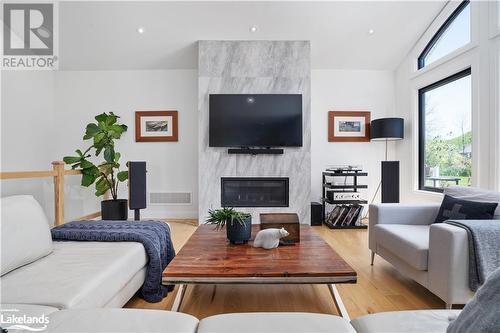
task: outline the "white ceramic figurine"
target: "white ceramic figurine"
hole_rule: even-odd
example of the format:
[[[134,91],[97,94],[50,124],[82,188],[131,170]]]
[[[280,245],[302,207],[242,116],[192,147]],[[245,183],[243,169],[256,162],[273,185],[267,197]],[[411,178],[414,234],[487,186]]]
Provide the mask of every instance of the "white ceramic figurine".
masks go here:
[[[279,229],[275,228],[268,228],[270,229],[265,229],[258,232],[253,243],[253,247],[261,247],[265,249],[272,249],[278,247],[280,238],[286,237],[290,234],[283,228]]]

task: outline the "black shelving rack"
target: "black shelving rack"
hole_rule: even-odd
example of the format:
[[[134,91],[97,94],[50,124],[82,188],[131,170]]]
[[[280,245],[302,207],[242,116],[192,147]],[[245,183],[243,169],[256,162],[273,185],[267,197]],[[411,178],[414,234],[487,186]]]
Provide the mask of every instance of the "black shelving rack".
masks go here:
[[[325,221],[327,219],[329,211],[328,210],[329,205],[334,207],[340,205],[348,207],[353,206],[358,206],[369,203],[365,200],[360,199],[358,200],[334,200],[334,193],[359,193],[358,189],[366,189],[369,187],[363,184],[359,184],[358,177],[368,176],[368,173],[361,170],[345,169],[337,169],[339,170],[325,171],[322,174],[322,209],[323,223],[326,224]],[[356,220],[355,225],[326,225],[332,229],[366,229],[368,226],[361,223],[363,210],[361,210]],[[333,181],[334,177],[344,177],[344,183],[340,184],[332,182],[328,182],[328,177]],[[328,191],[332,192],[332,198],[328,198]]]

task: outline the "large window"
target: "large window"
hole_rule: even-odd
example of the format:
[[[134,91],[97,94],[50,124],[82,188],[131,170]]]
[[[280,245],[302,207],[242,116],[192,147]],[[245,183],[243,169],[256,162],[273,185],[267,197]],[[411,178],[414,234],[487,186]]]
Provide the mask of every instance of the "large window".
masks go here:
[[[441,191],[445,187],[452,185],[471,186],[472,162],[471,89],[471,70],[467,69],[419,90],[419,186],[420,190]]]
[[[471,37],[470,10],[470,6],[469,1],[463,1],[460,5],[445,22],[433,37],[424,49],[418,59],[418,68],[420,69],[433,62],[447,55],[470,42]]]

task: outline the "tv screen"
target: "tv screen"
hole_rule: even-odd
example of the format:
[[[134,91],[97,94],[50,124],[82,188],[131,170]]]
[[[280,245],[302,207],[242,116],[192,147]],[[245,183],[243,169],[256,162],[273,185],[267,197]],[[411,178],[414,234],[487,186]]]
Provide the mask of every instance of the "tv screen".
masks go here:
[[[302,146],[302,95],[298,94],[210,94],[209,99],[209,147],[271,147]]]

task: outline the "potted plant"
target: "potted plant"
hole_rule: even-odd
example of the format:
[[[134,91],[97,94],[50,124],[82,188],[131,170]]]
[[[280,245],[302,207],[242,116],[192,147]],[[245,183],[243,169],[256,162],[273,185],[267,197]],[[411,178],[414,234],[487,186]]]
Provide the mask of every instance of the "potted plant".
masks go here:
[[[128,179],[128,170],[120,171],[120,153],[115,151],[115,143],[127,129],[126,125],[117,123],[119,117],[112,112],[108,113],[104,113],[100,114],[95,117],[96,123],[89,123],[86,127],[85,135],[83,136],[83,140],[92,140],[92,144],[87,149],[83,151],[79,149],[75,151],[78,156],[67,156],[62,160],[73,169],[81,170],[82,174],[81,185],[87,187],[95,183],[95,196],[102,196],[108,191],[110,192],[112,199],[101,201],[101,216],[103,220],[126,220],[128,217],[127,199],[118,199],[118,188],[119,182],[123,182]],[[92,157],[92,152],[98,158],[102,152],[104,161],[96,164],[88,159]]]
[[[226,227],[227,238],[231,244],[245,244],[251,237],[251,225],[252,227],[251,215],[246,213],[240,212],[232,208],[225,208],[213,210],[209,210],[209,215],[206,220],[206,223],[216,225],[216,229],[218,230]]]

